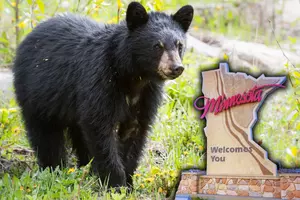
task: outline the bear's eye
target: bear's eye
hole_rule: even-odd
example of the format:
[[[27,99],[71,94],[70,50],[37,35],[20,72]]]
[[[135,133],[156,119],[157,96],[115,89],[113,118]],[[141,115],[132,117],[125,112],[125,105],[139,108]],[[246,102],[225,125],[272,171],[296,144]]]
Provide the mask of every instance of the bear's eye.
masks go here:
[[[183,50],[183,46],[180,42],[178,45],[178,50],[180,54],[181,54]]]
[[[160,42],[156,44],[154,46],[155,49],[160,49],[164,48],[164,46],[162,42]]]

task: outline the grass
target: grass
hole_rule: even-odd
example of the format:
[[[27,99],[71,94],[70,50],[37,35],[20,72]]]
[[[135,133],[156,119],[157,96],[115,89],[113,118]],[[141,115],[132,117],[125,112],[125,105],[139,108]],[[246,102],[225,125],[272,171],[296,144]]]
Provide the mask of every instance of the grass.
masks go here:
[[[201,68],[199,56],[189,51],[184,62],[187,68],[183,76],[176,81],[169,82],[166,86],[166,95],[162,107],[160,107],[157,118],[157,123],[153,126],[153,130],[149,137],[147,148],[145,149],[143,158],[134,176],[135,188],[133,194],[126,196],[126,199],[161,199],[167,195],[174,194],[174,186],[178,181],[180,169],[190,167],[205,168],[205,140],[202,133],[202,125],[192,107],[192,102],[199,89],[198,70]],[[49,170],[39,171],[35,158],[29,147],[28,142],[25,136],[25,131],[18,107],[14,99],[9,100],[0,104],[0,153],[3,167],[1,175],[2,179],[0,182],[0,192],[1,196],[10,199],[72,199],[76,198],[89,199],[96,199],[97,196],[107,199],[123,199],[124,194],[115,194],[106,192],[105,184],[101,187],[97,178],[85,173],[89,170],[89,166],[79,169],[74,166],[75,160],[73,155],[69,162],[69,168],[61,170],[57,169],[53,174]],[[185,88],[184,92],[181,88]]]
[[[134,190],[132,194],[126,194],[125,190],[120,194],[108,192],[106,187],[95,177],[88,174],[89,165],[79,169],[74,166],[75,156],[70,156],[69,168],[61,170],[57,169],[53,174],[48,169],[44,171],[39,171],[34,156],[29,147],[17,104],[13,99],[7,102],[2,102],[0,106],[0,155],[2,160],[7,162],[0,162],[1,171],[0,190],[1,197],[8,199],[110,199],[162,199],[176,192],[174,187],[180,176],[180,170],[186,168],[196,168],[205,169],[206,158],[205,154],[206,150],[205,138],[203,132],[203,124],[192,106],[192,102],[200,91],[201,87],[199,80],[199,71],[209,68],[200,64],[204,61],[216,61],[188,51],[183,62],[187,68],[182,76],[175,81],[169,81],[165,88],[166,92],[163,104],[159,109],[157,119],[150,135],[144,155],[134,176]],[[296,130],[298,116],[288,117],[296,104],[293,98],[293,90],[290,86],[289,89],[275,94],[263,108],[261,119],[255,128],[257,134],[255,136],[258,140],[262,140],[264,148],[269,148],[269,154],[274,158],[289,166],[299,166],[299,154],[295,153],[293,148],[300,149],[299,144],[292,142],[299,138],[299,134]],[[291,154],[286,150],[290,148]],[[279,116],[273,116],[275,112]]]

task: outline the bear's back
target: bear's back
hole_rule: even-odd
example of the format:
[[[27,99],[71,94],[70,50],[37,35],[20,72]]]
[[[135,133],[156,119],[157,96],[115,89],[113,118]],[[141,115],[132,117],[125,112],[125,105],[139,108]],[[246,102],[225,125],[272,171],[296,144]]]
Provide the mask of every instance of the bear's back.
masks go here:
[[[67,58],[69,56],[80,56],[84,50],[94,43],[101,47],[101,45],[105,45],[105,41],[110,37],[113,32],[113,25],[106,25],[98,23],[86,17],[70,14],[63,14],[42,22],[36,27],[33,30],[24,40],[19,46],[17,52],[17,59],[20,54],[27,53],[27,56],[36,58],[38,54],[42,54],[50,53],[54,57],[63,57]]]
[[[100,24],[87,18],[70,14],[64,14],[40,23],[23,41],[17,49],[13,72],[14,70],[14,84],[16,91],[16,96],[20,104],[38,112],[50,114],[58,113],[62,118],[67,112],[66,108],[75,107],[76,92],[79,82],[88,77],[84,74],[99,66],[106,67],[104,63],[105,51],[114,30],[114,25],[108,25]],[[99,62],[95,62],[95,58],[99,58]]]

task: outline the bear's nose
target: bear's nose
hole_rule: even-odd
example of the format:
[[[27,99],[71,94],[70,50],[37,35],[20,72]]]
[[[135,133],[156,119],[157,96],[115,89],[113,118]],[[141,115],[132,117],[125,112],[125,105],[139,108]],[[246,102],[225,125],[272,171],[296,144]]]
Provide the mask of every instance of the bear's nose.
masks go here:
[[[173,73],[178,76],[181,75],[184,70],[184,67],[180,65],[175,65],[173,68]]]

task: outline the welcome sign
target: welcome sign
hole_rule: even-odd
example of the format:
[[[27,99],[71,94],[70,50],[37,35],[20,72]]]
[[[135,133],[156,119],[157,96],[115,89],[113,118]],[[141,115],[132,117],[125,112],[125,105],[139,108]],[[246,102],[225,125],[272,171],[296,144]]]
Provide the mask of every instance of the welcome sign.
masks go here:
[[[197,110],[202,111],[200,118],[206,118],[206,126],[204,130],[207,138],[207,175],[251,175],[255,176],[270,175],[277,175],[277,169],[276,164],[270,161],[267,157],[266,151],[253,141],[252,128],[255,124],[257,120],[257,113],[267,96],[273,91],[279,88],[284,88],[283,84],[287,78],[283,77],[266,77],[263,75],[256,79],[244,73],[235,73],[229,72],[229,67],[227,63],[219,63],[219,69],[202,72],[202,89],[203,95],[195,100],[194,106]],[[204,100],[204,106],[199,106],[200,100]]]
[[[195,109],[199,111],[199,116],[200,120],[206,120],[206,126],[204,130],[207,140],[207,163],[206,172],[198,170],[192,170],[182,171],[181,178],[176,194],[176,199],[188,199],[190,195],[197,195],[201,194],[210,195],[216,195],[239,196],[273,198],[285,199],[300,198],[300,174],[289,174],[277,173],[277,165],[268,159],[267,152],[253,140],[253,128],[258,119],[258,112],[261,106],[265,103],[266,97],[278,89],[283,88],[287,77],[267,77],[263,74],[257,78],[251,76],[240,72],[230,72],[228,63],[220,63],[217,69],[202,72],[202,95],[195,99],[194,104]]]

